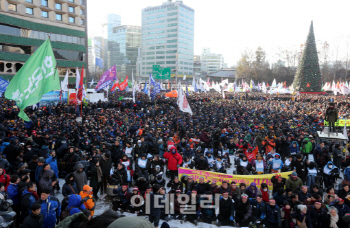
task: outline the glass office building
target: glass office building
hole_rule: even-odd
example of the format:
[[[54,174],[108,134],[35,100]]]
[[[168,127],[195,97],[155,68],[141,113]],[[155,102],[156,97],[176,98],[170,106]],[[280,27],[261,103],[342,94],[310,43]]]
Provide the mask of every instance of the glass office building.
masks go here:
[[[174,70],[177,68],[179,77],[185,75],[189,76],[193,75],[193,58],[194,36],[194,10],[186,5],[181,1],[172,2],[168,1],[159,6],[149,7],[142,10],[142,38],[141,61],[141,76],[147,78],[152,72],[152,65],[158,65],[172,69],[172,74],[175,74]]]

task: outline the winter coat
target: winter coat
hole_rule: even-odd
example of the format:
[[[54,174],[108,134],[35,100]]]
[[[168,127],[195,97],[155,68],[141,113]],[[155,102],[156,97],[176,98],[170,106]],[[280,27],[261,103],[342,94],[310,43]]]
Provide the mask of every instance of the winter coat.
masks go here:
[[[164,154],[164,158],[168,159],[168,169],[173,171],[177,171],[178,169],[177,165],[181,165],[182,163],[182,157],[177,151],[176,147],[172,147],[170,150],[170,151],[174,149],[176,150],[175,154],[170,153],[172,152],[167,152]]]
[[[332,202],[331,201],[330,206],[335,206],[338,210],[339,219],[340,218],[342,218],[345,214],[350,213],[350,207],[344,203],[340,205],[339,203],[338,205],[338,200],[336,200]]]
[[[122,187],[117,188],[119,189],[113,189],[113,194],[116,194],[122,204],[125,204],[129,203],[129,199],[131,198],[131,194],[127,191],[129,190],[124,191],[123,192]]]
[[[42,214],[36,215],[32,213],[28,216],[26,216],[22,224],[21,228],[43,228],[44,226],[44,218]]]
[[[3,174],[1,175],[0,176],[0,182],[4,183],[5,185],[5,191],[7,191],[7,189],[10,183],[10,175],[6,174],[6,172],[7,171],[3,170]]]
[[[210,202],[209,203],[207,198],[203,199],[201,197],[200,201],[205,200],[202,204],[206,207],[202,207],[201,209],[201,213],[205,216],[210,217],[215,216],[215,210],[214,203],[215,205],[214,201]],[[210,204],[213,207],[211,208],[210,209]]]
[[[183,183],[180,181],[177,182],[179,183],[175,183],[174,180],[170,180],[167,184],[167,187],[170,188],[172,193],[175,193],[175,190],[180,189],[182,193],[183,189]]]
[[[299,191],[298,196],[299,201],[303,202],[309,198],[311,197],[310,193],[306,192],[306,194],[301,191]]]
[[[115,175],[116,175],[117,180],[120,181],[121,186],[122,185],[127,184],[127,172],[125,168],[125,165],[122,164],[122,168],[120,169],[115,169],[114,174]]]
[[[313,204],[311,207],[309,207],[311,223],[312,223],[313,227],[318,227],[322,226],[322,223],[324,219],[327,214],[326,210],[321,207],[321,208],[317,210]]]
[[[194,152],[193,151],[190,147],[189,145],[187,146],[186,147],[183,151],[183,156],[185,157],[192,158],[190,157],[194,156]]]
[[[89,195],[89,194],[82,191],[81,191],[79,195],[80,195],[82,200],[85,201],[84,204],[85,208],[89,210],[91,212],[91,216],[95,215],[94,214],[95,207],[96,205],[92,196],[93,195]],[[86,197],[87,199],[87,200],[85,199]]]
[[[252,214],[252,207],[249,201],[248,201],[245,203],[242,202],[242,200],[238,200],[238,201],[235,205],[236,216],[235,216],[237,220],[241,221],[243,220],[247,221],[250,217]]]
[[[309,211],[308,210],[306,214],[302,214],[300,210],[297,209],[295,213],[291,215],[293,216],[292,217],[296,219],[297,221],[297,225],[299,221],[301,223],[302,223],[305,217],[305,222],[307,227],[310,228],[312,228],[311,220],[309,215]]]
[[[51,168],[54,172],[57,178],[59,177],[58,172],[59,172],[57,164],[57,157],[52,157],[51,155],[50,157],[46,159],[46,163],[50,164]]]
[[[183,182],[184,188],[184,192],[186,193],[196,189],[196,182],[194,181],[193,180],[190,184],[186,179],[185,180],[186,176],[182,176],[181,179],[182,184]]]
[[[202,183],[197,183],[196,188],[197,194],[201,195],[208,191],[210,186],[210,184],[208,183],[204,183],[200,184]]]
[[[79,192],[77,188],[76,181],[75,183],[75,178],[73,173],[72,173],[65,176],[65,181],[66,181],[62,188],[62,194],[65,198],[66,197],[73,194],[78,194]],[[74,178],[71,182],[70,178],[72,177]]]
[[[44,228],[50,228],[54,227],[58,217],[60,216],[61,212],[61,206],[59,201],[56,197],[52,196],[49,196],[47,200],[44,201],[40,199],[36,202],[40,204],[41,204],[41,214],[43,215],[44,219]]]
[[[51,177],[55,174],[54,173],[52,170],[46,170],[43,175],[40,181],[38,187],[40,195],[42,191],[46,188],[50,189],[50,193],[53,197],[54,195],[54,189],[53,189]]]
[[[279,226],[281,226],[281,213],[280,208],[276,205],[273,207],[272,207],[269,205],[267,205],[266,212],[266,220],[267,220],[272,223],[278,223]]]
[[[99,162],[102,172],[103,176],[108,177],[110,176],[110,171],[112,167],[112,160],[110,158],[107,160],[104,155],[104,153],[99,160]]]
[[[234,210],[235,212],[234,205],[232,198],[228,197],[228,199],[226,200],[223,198],[220,199],[219,203],[220,215],[227,217],[234,216]]]
[[[64,220],[60,221],[60,223],[54,228],[70,228],[70,226],[74,220],[81,216],[84,216],[85,217],[83,213],[84,212],[78,212],[80,213],[75,213],[72,215],[65,218]],[[74,227],[77,228],[78,228],[78,226]]]
[[[42,171],[43,165],[39,166],[37,166],[35,172],[35,182],[38,183],[40,182],[40,175]]]
[[[5,159],[1,157],[3,156],[0,156],[0,166],[4,168],[3,169],[7,171],[8,172],[10,168],[10,163]]]
[[[11,183],[8,187],[7,192],[9,196],[13,202],[14,205],[16,205],[20,204],[19,195],[18,189],[18,185],[16,184]]]
[[[10,145],[10,143],[8,142],[3,142],[0,147],[1,153],[2,154],[6,146]]]
[[[161,214],[161,209],[162,211],[161,207],[155,207],[155,200],[158,199],[158,205],[163,205],[165,204],[161,202],[164,202],[165,198],[165,196],[157,193],[150,193],[150,205],[151,203],[150,207],[151,211],[150,215],[155,216],[160,216]],[[161,196],[156,198],[157,197],[154,196],[156,195]]]
[[[302,180],[298,177],[297,176],[296,180],[292,180],[294,179],[290,176],[288,180],[286,182],[286,188],[288,188],[292,189],[293,193],[297,188],[301,188],[303,185],[303,184]]]
[[[28,215],[29,215],[31,211],[31,207],[36,201],[35,197],[34,197],[33,193],[29,192],[27,189],[22,192],[21,209],[24,218]]]
[[[90,184],[89,182],[90,187],[95,188],[97,187],[99,182],[98,181],[98,177],[97,168],[93,163],[90,167]],[[101,181],[103,178],[103,176],[101,176]],[[102,172],[102,167],[101,170]]]
[[[111,153],[111,158],[114,163],[118,163],[121,158],[123,154],[123,147],[121,145],[115,146],[115,144],[112,148]]]
[[[284,201],[287,199],[286,195],[281,194],[278,192],[277,192],[273,195],[273,199],[276,201],[276,205],[280,206],[283,205]]]
[[[255,134],[256,138],[255,136],[255,142],[259,149],[260,148],[262,147],[262,143],[264,139],[261,137],[259,133],[257,133]]]
[[[279,190],[277,189],[284,188],[286,183],[286,178],[282,178],[282,180],[279,184],[278,179],[278,177],[276,176],[272,176],[271,181],[273,185],[273,194],[277,192]]]
[[[68,201],[67,210],[69,210],[70,215],[72,215],[80,212],[86,209],[84,203],[83,205],[82,199],[80,195],[73,194],[69,197]]]
[[[76,167],[76,171],[73,173],[75,178],[75,180],[77,187],[78,192],[82,191],[83,190],[83,186],[87,184],[87,180],[86,173],[83,171],[79,171],[79,170],[84,168],[84,166],[80,163],[78,163]]]
[[[302,150],[301,152],[305,153],[309,153],[312,152],[312,144],[309,140],[309,138],[306,138],[304,139],[306,143],[307,144],[303,145]]]
[[[265,214],[266,208],[266,204],[264,202],[258,203],[256,199],[254,198],[249,198],[249,200],[252,206],[252,215],[257,219],[261,219],[262,221],[265,217],[266,213]]]
[[[66,162],[66,169],[67,173],[70,173],[74,171],[74,167],[79,160],[79,155],[74,152],[72,153],[68,152],[64,157],[62,161],[65,162]]]
[[[262,194],[260,190],[256,187],[255,186],[255,191],[252,190],[251,186],[248,186],[245,191],[245,194],[249,195],[248,196],[248,198],[256,198],[257,195],[261,195]]]

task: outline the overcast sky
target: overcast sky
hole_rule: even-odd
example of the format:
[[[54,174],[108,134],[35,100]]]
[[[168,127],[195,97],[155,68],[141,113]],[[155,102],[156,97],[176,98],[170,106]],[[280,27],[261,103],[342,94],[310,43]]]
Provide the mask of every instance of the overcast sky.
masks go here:
[[[279,47],[290,50],[300,49],[300,45],[306,41],[311,20],[314,21],[315,36],[318,44],[328,40],[333,53],[338,49],[342,56],[349,50],[350,38],[350,19],[349,14],[350,0],[335,0],[331,1],[321,0],[295,0],[291,1],[275,0],[183,0],[184,4],[195,10],[195,17],[194,54],[201,54],[202,47],[210,47],[212,52],[222,54],[229,66],[235,65],[240,58],[242,52],[246,49],[256,50],[259,45],[267,52],[267,57],[270,63],[276,61],[276,55]],[[141,25],[141,10],[149,6],[156,6],[168,0],[88,0],[88,10],[89,36],[101,35],[101,24],[105,22],[105,15],[112,13],[121,15],[122,25]]]

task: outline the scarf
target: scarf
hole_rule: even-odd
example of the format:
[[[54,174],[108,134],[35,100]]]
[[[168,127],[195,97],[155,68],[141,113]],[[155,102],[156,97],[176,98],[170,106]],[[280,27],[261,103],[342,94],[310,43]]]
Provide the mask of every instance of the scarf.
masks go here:
[[[98,181],[98,182],[102,182],[102,171],[100,166],[96,166]]]
[[[28,189],[28,192],[32,193],[36,200],[40,199],[39,198],[39,197],[36,191],[32,191]]]
[[[268,191],[263,191],[263,190],[261,187],[260,190],[262,194],[262,198],[264,202],[269,202],[269,196]]]
[[[337,223],[339,219],[339,217],[337,213],[336,216],[330,216],[330,227],[333,228],[338,228]]]

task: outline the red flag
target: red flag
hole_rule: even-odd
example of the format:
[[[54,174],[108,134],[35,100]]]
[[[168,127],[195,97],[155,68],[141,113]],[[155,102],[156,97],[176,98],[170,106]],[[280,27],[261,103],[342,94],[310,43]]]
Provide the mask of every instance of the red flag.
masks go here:
[[[111,89],[112,93],[118,86],[119,89],[119,79],[117,78],[116,82],[114,84]]]
[[[120,91],[126,90],[125,89],[128,85],[128,75],[127,75],[124,81],[122,83],[121,82],[119,87]]]
[[[269,84],[267,82],[267,87],[269,87]]]
[[[82,101],[83,91],[83,85],[84,69],[84,65],[83,65],[80,77],[79,87],[78,90],[77,99],[81,101]]]

